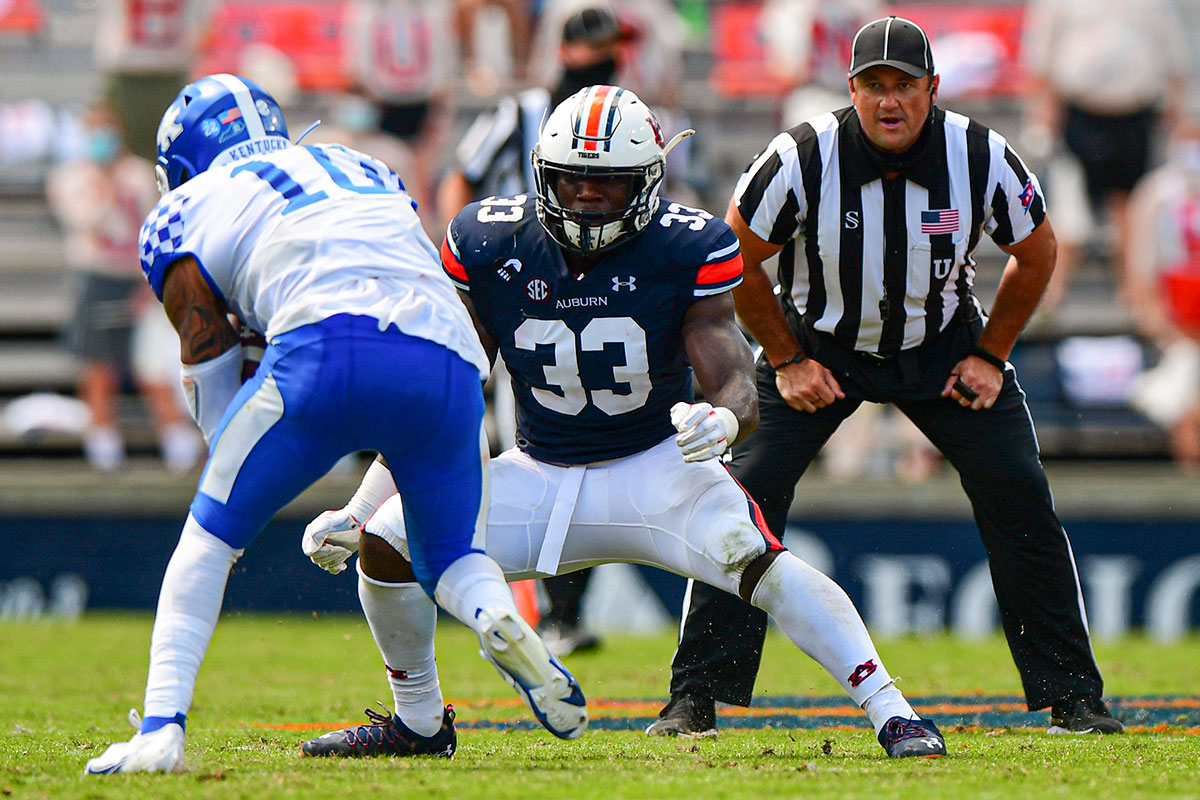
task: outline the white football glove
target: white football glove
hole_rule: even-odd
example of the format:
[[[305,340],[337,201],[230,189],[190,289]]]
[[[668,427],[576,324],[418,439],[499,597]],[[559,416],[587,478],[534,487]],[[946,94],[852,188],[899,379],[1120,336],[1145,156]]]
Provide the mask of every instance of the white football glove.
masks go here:
[[[347,569],[346,561],[357,551],[360,531],[360,524],[356,518],[344,509],[324,511],[308,524],[302,536],[302,550],[315,565],[333,574],[338,574]]]
[[[714,407],[707,403],[690,404],[679,401],[671,409],[671,422],[680,433],[675,440],[683,453],[685,462],[696,462],[718,457],[728,449],[729,443],[736,439],[739,429],[737,418],[730,409],[722,407]]]

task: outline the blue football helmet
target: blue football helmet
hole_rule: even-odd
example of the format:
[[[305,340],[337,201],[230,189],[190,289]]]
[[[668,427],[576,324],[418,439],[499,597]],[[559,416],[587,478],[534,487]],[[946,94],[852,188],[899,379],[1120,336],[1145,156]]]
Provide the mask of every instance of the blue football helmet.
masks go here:
[[[205,77],[185,86],[163,115],[157,133],[157,155],[156,175],[160,192],[164,194],[211,167],[285,148],[289,145],[286,123],[276,100],[258,85],[242,77],[222,73]]]

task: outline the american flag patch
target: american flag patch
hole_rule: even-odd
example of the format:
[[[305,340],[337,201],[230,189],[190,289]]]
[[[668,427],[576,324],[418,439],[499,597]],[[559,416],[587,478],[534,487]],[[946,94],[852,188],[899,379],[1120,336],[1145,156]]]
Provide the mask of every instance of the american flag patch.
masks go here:
[[[1018,198],[1022,205],[1026,213],[1028,213],[1035,195],[1033,184],[1031,179],[1027,181],[1027,182],[1024,188]]]
[[[956,232],[959,226],[959,215],[957,209],[927,210],[921,212],[921,233],[930,235],[945,234]]]

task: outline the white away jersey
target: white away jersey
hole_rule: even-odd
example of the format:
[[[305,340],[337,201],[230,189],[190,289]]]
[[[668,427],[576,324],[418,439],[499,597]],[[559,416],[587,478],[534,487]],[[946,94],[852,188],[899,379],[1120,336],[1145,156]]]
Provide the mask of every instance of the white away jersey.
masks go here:
[[[182,256],[193,255],[212,289],[246,324],[270,337],[340,314],[368,315],[379,320],[380,330],[394,323],[403,333],[443,344],[488,375],[488,362],[469,317],[440,266],[437,250],[423,231],[410,198],[396,174],[376,158],[336,145],[309,145],[264,153],[200,174],[163,197],[142,226],[139,241],[143,271],[160,300],[165,267]]]

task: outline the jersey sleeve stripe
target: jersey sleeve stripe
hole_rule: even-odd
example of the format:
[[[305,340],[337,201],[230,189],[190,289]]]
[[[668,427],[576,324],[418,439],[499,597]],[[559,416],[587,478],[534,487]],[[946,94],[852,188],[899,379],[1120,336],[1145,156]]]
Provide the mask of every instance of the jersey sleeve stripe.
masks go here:
[[[740,253],[736,253],[733,257],[717,263],[707,264],[701,267],[697,275],[696,286],[694,292],[695,296],[704,296],[725,291],[739,284],[742,280],[743,260]]]
[[[448,235],[441,247],[441,259],[444,270],[453,283],[459,288],[465,291],[469,291],[469,281],[466,271],[452,247],[450,238]]]
[[[710,253],[706,259],[706,263],[724,259],[739,250],[740,244],[738,241],[734,241],[733,243],[726,247]]]
[[[461,255],[454,240],[453,229],[453,219],[447,226],[446,234],[444,241],[444,245],[448,246],[455,258],[461,261]]]

